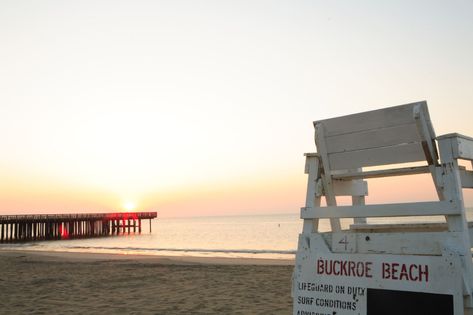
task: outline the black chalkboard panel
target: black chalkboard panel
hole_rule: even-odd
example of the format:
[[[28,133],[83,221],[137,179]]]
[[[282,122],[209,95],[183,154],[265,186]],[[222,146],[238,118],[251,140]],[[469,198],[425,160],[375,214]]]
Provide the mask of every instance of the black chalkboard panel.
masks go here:
[[[367,315],[449,315],[453,315],[453,295],[437,294],[391,290],[375,289],[368,288],[367,297]]]

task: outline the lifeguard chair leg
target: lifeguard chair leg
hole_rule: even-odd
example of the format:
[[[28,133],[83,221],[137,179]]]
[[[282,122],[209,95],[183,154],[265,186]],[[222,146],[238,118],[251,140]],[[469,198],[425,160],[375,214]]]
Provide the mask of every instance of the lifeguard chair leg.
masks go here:
[[[451,215],[447,216],[448,231],[453,232],[461,232],[461,243],[455,247],[462,260],[463,269],[463,289],[465,314],[473,314],[473,299],[472,295],[473,285],[473,265],[471,251],[471,246],[463,198],[461,181],[458,164],[457,160],[453,153],[451,139],[446,138],[439,141],[441,159],[442,163],[442,173],[443,181],[442,194],[446,201],[457,204],[455,205],[461,209],[461,215]]]
[[[308,178],[306,198],[305,207],[309,208],[320,207],[321,199],[321,192],[317,192],[318,188],[318,181],[320,178],[320,164],[319,155],[315,153],[305,153],[306,158],[305,167],[305,173],[308,174]],[[306,234],[318,232],[319,223],[319,219],[314,219],[310,220],[304,220],[303,224],[303,233]]]

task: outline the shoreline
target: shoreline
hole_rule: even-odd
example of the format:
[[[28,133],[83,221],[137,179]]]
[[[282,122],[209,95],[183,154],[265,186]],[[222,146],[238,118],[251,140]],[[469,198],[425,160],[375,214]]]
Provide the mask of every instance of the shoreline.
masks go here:
[[[296,260],[292,259],[255,258],[214,257],[186,256],[127,254],[111,253],[76,252],[68,251],[22,250],[24,249],[6,249],[0,248],[0,256],[14,256],[20,254],[24,256],[36,257],[51,260],[60,261],[101,261],[105,260],[120,261],[133,261],[143,263],[150,263],[167,265],[172,264],[180,265],[181,264],[192,264],[225,265],[251,265],[274,266],[293,266]]]

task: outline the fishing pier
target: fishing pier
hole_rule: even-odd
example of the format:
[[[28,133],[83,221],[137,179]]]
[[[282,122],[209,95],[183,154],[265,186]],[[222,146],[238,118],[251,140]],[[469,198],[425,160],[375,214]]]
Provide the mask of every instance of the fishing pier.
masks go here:
[[[21,215],[0,215],[0,243],[45,240],[57,240],[98,237],[142,232],[142,220],[149,219],[149,228],[151,234],[151,220],[157,217],[157,212],[121,212],[117,213],[99,213],[53,214]]]

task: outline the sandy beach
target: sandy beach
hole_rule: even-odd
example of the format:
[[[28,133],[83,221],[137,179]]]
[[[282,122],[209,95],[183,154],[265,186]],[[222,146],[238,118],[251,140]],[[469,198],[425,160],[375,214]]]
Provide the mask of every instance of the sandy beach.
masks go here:
[[[82,314],[290,314],[292,310],[291,291],[291,277],[294,262],[288,260],[272,260],[217,258],[168,257],[79,253],[38,252],[24,251],[0,251],[0,313],[11,314],[63,314],[67,313]]]

